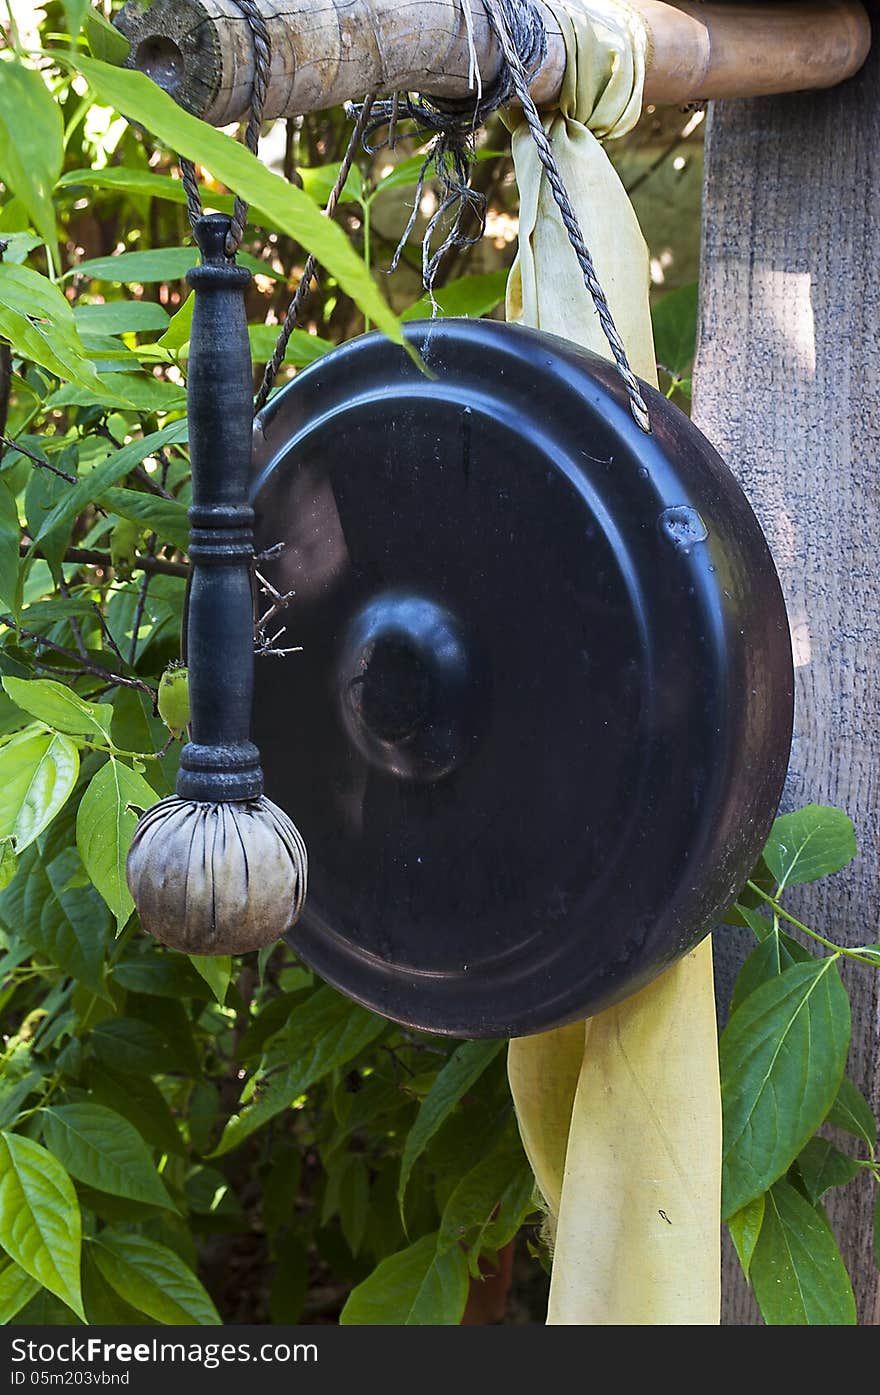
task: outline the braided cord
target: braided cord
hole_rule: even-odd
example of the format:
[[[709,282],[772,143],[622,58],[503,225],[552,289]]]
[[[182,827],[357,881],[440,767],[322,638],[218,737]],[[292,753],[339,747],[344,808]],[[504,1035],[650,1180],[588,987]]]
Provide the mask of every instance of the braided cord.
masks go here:
[[[267,364],[262,382],[255,401],[255,412],[259,412],[267,401],[284,360],[290,339],[299,321],[304,303],[310,291],[317,268],[317,258],[311,253],[307,259],[296,291],[287,312],[271,358]],[[368,95],[358,110],[356,122],[336,180],[325,208],[325,216],[331,217],[335,211],[346,183],[369,121],[374,99]]]
[[[626,387],[633,417],[643,432],[651,431],[649,412],[638,382],[629,364],[627,354],[596,273],[592,258],[557,164],[552,148],[529,88],[529,77],[516,42],[517,26],[523,8],[532,8],[529,2],[524,6],[516,0],[482,0],[490,25],[498,40],[517,97],[520,103],[571,243],[582,271],[586,287],[591,297],[620,376]]]
[[[254,54],[254,77],[250,113],[245,134],[245,144],[252,153],[257,153],[271,74],[271,39],[266,23],[255,0],[233,0],[250,28]],[[180,158],[182,182],[186,196],[189,219],[193,227],[202,215],[203,207],[194,164],[186,158]],[[235,256],[243,240],[248,214],[248,204],[240,197],[236,196],[225,252],[230,258]]]

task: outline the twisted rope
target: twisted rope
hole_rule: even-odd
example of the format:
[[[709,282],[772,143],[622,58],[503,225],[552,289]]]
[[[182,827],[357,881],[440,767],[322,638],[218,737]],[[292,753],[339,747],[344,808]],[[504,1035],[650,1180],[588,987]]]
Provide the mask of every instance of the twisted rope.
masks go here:
[[[620,376],[626,386],[633,418],[644,432],[651,430],[649,413],[638,382],[629,364],[627,354],[596,273],[592,258],[557,164],[552,148],[529,89],[529,74],[523,63],[516,37],[521,31],[521,10],[532,8],[530,0],[481,0],[487,17],[501,48],[512,86],[520,103],[571,243],[582,271],[586,287],[591,297]]]
[[[254,78],[250,114],[245,133],[245,144],[253,154],[257,153],[271,74],[271,39],[266,23],[254,0],[233,0],[250,28],[254,52]],[[188,159],[180,158],[182,182],[186,196],[190,222],[193,227],[204,212],[195,167]],[[226,254],[231,258],[235,256],[243,240],[248,214],[248,204],[236,195],[230,229],[226,242]]]
[[[403,102],[406,115],[435,136],[419,177],[413,211],[391,265],[394,270],[415,222],[425,181],[433,163],[442,184],[440,206],[429,222],[423,245],[423,282],[430,295],[441,259],[453,248],[471,244],[481,236],[486,200],[468,187],[475,129],[516,94],[619,373],[626,387],[634,420],[645,433],[651,430],[649,412],[625,350],[529,86],[546,59],[547,38],[541,13],[534,0],[482,0],[483,8],[501,49],[503,61],[492,87],[485,91],[474,62],[475,99],[452,104],[406,94]],[[355,111],[356,125],[325,211],[329,217],[336,208],[361,140],[369,151],[394,143],[402,96],[396,93],[390,101],[377,102],[370,96]],[[244,140],[249,150],[257,153],[271,71],[271,42],[269,32],[255,0],[233,0],[250,27],[254,50],[254,79],[252,103]],[[310,254],[255,401],[257,412],[265,405],[278,374],[317,268],[316,258]],[[179,161],[191,224],[202,216],[202,203],[194,166],[188,159]],[[242,242],[249,206],[237,195],[225,251],[232,258]],[[439,250],[431,252],[432,238],[441,221],[455,207],[457,211],[451,228]],[[461,224],[468,205],[476,211],[481,225],[476,238],[462,236]],[[389,136],[377,147],[368,146],[369,137],[385,125]],[[471,38],[472,22],[467,0],[462,1]]]
[[[267,401],[284,360],[290,339],[299,321],[303,306],[308,295],[317,269],[317,258],[311,253],[307,260],[295,294],[288,309],[271,358],[267,364],[255,402],[255,413],[259,412]],[[358,110],[356,122],[336,180],[325,208],[325,216],[331,217],[337,206],[365,132],[374,103],[372,97],[367,97]]]

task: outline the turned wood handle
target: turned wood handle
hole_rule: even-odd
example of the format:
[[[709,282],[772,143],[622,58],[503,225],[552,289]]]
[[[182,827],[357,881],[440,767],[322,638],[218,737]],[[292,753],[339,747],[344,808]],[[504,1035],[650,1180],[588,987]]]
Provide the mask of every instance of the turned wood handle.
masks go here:
[[[192,568],[187,614],[187,652],[191,714],[191,741],[183,748],[176,792],[182,798],[211,803],[259,798],[264,791],[259,752],[250,740],[254,658],[252,569],[253,557],[253,511],[248,502],[253,420],[253,383],[245,304],[251,274],[227,258],[225,248],[231,220],[225,215],[208,215],[196,224],[195,235],[203,260],[187,277],[195,295],[187,384],[193,490],[189,555]]]
[[[631,0],[644,17],[651,38],[645,97],[649,102],[682,104],[693,100],[764,95],[835,86],[862,67],[870,47],[872,28],[860,0],[769,0],[765,3],[702,3],[698,0]],[[272,41],[272,75],[265,114],[269,119],[325,109],[374,91],[414,90],[442,97],[464,98],[468,95],[470,61],[467,31],[459,0],[260,0]],[[232,0],[154,0],[149,8],[140,0],[131,0],[116,21],[132,43],[130,64],[150,74],[185,107],[218,127],[242,118],[249,109],[253,83],[253,48],[248,24]],[[548,57],[531,90],[538,105],[549,105],[558,97],[566,64],[561,32],[543,4],[548,38]],[[499,55],[480,0],[467,0],[472,6],[474,41],[484,83],[489,84],[498,71]]]

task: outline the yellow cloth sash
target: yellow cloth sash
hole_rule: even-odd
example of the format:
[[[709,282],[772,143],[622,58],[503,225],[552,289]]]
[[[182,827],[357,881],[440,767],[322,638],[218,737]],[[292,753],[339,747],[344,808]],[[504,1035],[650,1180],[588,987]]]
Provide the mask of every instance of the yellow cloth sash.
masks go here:
[[[594,1325],[706,1325],[720,1321],[720,1215],[721,1119],[711,941],[705,942],[634,997],[588,1021],[509,1043],[509,1076],[524,1144],[549,1213],[555,1244],[548,1323]],[[649,37],[643,19],[622,0],[548,0],[565,38],[568,64],[558,109],[545,114],[544,125],[634,372],[654,384],[656,373],[648,298],[648,253],[634,211],[599,141],[629,131],[640,116]],[[519,253],[508,285],[507,318],[558,334],[610,358],[610,352],[523,117],[509,112],[521,205]]]

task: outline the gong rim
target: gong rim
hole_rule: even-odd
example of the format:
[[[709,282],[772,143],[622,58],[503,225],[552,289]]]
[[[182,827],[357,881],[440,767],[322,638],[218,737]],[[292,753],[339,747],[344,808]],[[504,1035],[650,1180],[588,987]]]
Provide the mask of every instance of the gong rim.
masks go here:
[[[756,863],[776,811],[786,772],[793,717],[791,650],[781,589],[763,533],[732,474],[686,416],[645,384],[653,433],[639,430],[612,364],[551,335],[495,322],[448,320],[407,325],[405,334],[434,376],[426,377],[404,352],[380,334],[365,336],[322,358],[273,398],[256,422],[253,491],[258,552],[271,545],[282,522],[295,533],[282,586],[299,591],[288,631],[312,658],[284,660],[258,676],[253,733],[263,753],[268,795],[295,817],[309,845],[312,868],[306,912],[287,938],[306,963],[345,994],[392,1019],[435,1033],[466,1037],[526,1035],[594,1014],[643,986],[708,933]],[[530,664],[510,660],[517,639],[502,600],[528,605],[529,591],[504,548],[501,520],[542,560],[529,579],[545,608],[529,636]],[[439,873],[423,887],[418,868],[436,852],[429,839],[419,852],[413,826],[450,846],[447,880],[472,878],[478,910],[457,899]],[[499,724],[524,752],[522,800],[534,803],[537,829],[511,810],[517,787],[503,771]],[[346,834],[352,815],[337,786],[358,785],[376,836]],[[568,744],[565,761],[529,733],[527,702]],[[603,829],[586,831],[594,815],[567,786],[592,781]],[[308,720],[329,753],[323,766],[306,738],[284,726]],[[459,797],[470,840],[434,813]],[[469,512],[483,508],[482,525],[502,558],[495,567]],[[494,621],[480,606],[480,585],[502,597]],[[314,581],[336,553],[345,580]],[[546,662],[560,691],[547,697],[536,674]],[[477,460],[478,485],[458,479],[469,451]],[[480,860],[507,870],[509,885],[496,888]],[[561,832],[535,849],[558,806]],[[447,499],[458,509],[455,530],[440,514]],[[601,866],[583,850],[591,838],[603,851]],[[493,450],[511,459],[508,488]],[[503,786],[495,804],[482,794],[497,780]],[[408,474],[397,457],[419,449]],[[473,594],[461,584],[467,566],[475,573]],[[424,716],[431,703],[442,708],[442,722]],[[570,637],[585,635],[582,663]],[[437,552],[437,531],[455,562]],[[630,728],[632,751],[615,728]],[[403,534],[376,542],[384,527]],[[604,673],[599,639],[611,657]],[[471,527],[471,554],[460,541]],[[550,617],[563,626],[556,644]]]

